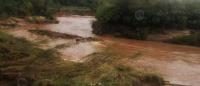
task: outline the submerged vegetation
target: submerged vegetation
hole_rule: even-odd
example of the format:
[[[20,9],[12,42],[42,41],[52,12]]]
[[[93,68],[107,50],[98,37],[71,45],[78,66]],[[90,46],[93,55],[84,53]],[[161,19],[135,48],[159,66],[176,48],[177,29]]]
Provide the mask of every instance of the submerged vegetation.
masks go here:
[[[64,61],[57,57],[56,51],[51,49],[47,50],[44,50],[37,48],[37,44],[35,44],[20,38],[16,38],[3,32],[0,32],[0,54],[1,52],[0,59],[0,84],[11,86],[15,85],[26,86],[92,86],[131,86],[141,86],[145,85],[152,86],[162,86],[164,83],[163,79],[156,75],[152,73],[148,73],[137,70],[124,65],[117,64],[121,57],[114,55],[112,52],[105,50],[105,52],[97,53],[93,53],[95,54],[89,56],[87,61],[82,63],[76,63],[68,61]]]

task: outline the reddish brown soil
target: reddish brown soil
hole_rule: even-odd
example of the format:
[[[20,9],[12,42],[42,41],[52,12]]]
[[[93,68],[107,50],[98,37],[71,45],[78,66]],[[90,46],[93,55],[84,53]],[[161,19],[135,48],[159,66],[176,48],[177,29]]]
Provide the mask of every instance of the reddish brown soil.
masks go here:
[[[160,42],[144,41],[133,40],[121,38],[116,38],[109,36],[100,36],[102,37],[97,37],[103,41],[101,42],[87,42],[79,44],[74,43],[75,45],[59,50],[59,53],[60,51],[62,55],[61,57],[66,60],[77,61],[75,62],[80,62],[82,58],[92,53],[97,52],[98,48],[98,46],[102,46],[102,44],[105,46],[110,48],[118,54],[124,57],[119,63],[128,65],[133,67],[137,67],[148,71],[154,71],[162,75],[166,80],[172,82],[170,83],[177,84],[195,86],[200,86],[200,49],[199,47],[195,47],[179,45],[169,44]],[[95,19],[94,18],[89,16],[71,16],[67,17],[60,17],[57,19],[61,22],[58,24],[49,24],[45,25],[33,24],[25,24],[20,28],[24,30],[28,28],[41,28],[39,29],[54,31],[59,33],[63,33],[75,35],[82,37],[96,37],[93,33],[92,35],[91,21]],[[76,42],[77,41],[71,40],[65,40],[61,39],[63,41],[58,41],[59,39],[54,40],[50,38],[49,44],[55,45],[60,44],[64,44]],[[23,32],[18,32],[14,30],[11,30],[11,34],[12,33],[17,36],[26,37]],[[32,35],[28,35],[27,38],[34,38],[34,36]],[[136,58],[133,56],[138,53],[140,53],[140,55]],[[44,36],[38,36],[40,37],[35,37],[40,39]],[[49,39],[49,37],[46,38]]]
[[[155,71],[163,76],[167,80],[174,84],[186,85],[193,86],[199,86],[200,81],[200,48],[196,47],[177,45],[169,44],[156,42],[146,41],[131,40],[127,39],[110,37],[108,36],[104,36],[106,37],[102,37],[109,45],[113,45],[113,49],[119,54],[122,54],[122,56],[129,57],[133,56],[136,53],[141,53],[141,55],[135,59],[130,59],[124,58],[120,63],[139,68],[144,69],[148,71]]]

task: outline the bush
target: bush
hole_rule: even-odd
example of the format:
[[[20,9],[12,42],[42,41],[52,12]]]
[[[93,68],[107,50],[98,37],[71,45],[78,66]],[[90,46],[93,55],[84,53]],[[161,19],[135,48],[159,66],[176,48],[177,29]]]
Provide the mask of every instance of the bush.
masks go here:
[[[109,34],[113,34],[115,36],[120,36],[130,38],[139,39],[143,39],[147,38],[148,34],[149,28],[146,28],[142,27],[144,28],[139,28],[139,27],[135,29],[131,28],[133,27],[122,25],[113,25],[101,23],[97,21],[98,22],[93,22],[93,26],[92,24],[93,29],[93,33],[98,34],[96,35]]]
[[[0,18],[5,18],[13,16],[21,17],[28,16],[44,16],[49,19],[53,19],[53,14],[61,8],[66,7],[72,6],[76,7],[80,7],[89,8],[91,10],[95,10],[97,5],[96,4],[98,0],[0,0]]]
[[[34,17],[29,17],[28,20],[29,22],[34,23],[42,23],[46,22],[47,19],[45,17],[39,16],[32,16]]]
[[[52,0],[0,0],[0,18],[2,18],[12,16],[25,16],[30,15],[37,16],[35,15],[44,16],[50,18],[52,18],[52,16],[54,12],[55,8],[54,10],[54,2],[53,4]]]
[[[28,42],[23,39],[14,39],[13,37],[2,32],[0,32],[0,54],[1,52],[0,57],[0,59],[10,59],[14,60],[16,59],[28,57],[30,56],[30,51],[31,53],[33,49],[34,48],[30,46],[34,46],[32,44]]]
[[[180,2],[177,0],[172,1],[170,0],[154,0],[150,1],[146,0],[101,0],[98,6],[96,13],[97,23],[95,22],[93,27],[97,27],[94,25],[100,26],[104,27],[103,28],[94,29],[94,30],[98,30],[103,29],[101,33],[107,32],[110,33],[120,32],[123,35],[125,30],[128,35],[129,33],[136,34],[138,34],[136,35],[132,35],[137,37],[138,35],[139,33],[139,38],[140,40],[140,36],[143,40],[149,33],[157,31],[161,28],[184,28],[188,27],[194,29],[199,29],[200,21],[199,12],[200,6],[196,5],[200,3],[199,1],[184,1]],[[125,26],[129,28],[117,28],[120,26]],[[109,26],[114,26],[114,29]],[[104,28],[106,26],[110,27],[108,28]],[[108,32],[110,31],[114,31],[114,32]]]
[[[1,52],[0,56],[0,60],[10,60],[14,61],[19,59],[28,58],[40,57],[40,58],[44,57],[42,58],[52,58],[54,57],[53,52],[52,50],[45,50],[39,49],[35,47],[36,45],[22,38],[16,38],[12,36],[0,31],[0,54]]]

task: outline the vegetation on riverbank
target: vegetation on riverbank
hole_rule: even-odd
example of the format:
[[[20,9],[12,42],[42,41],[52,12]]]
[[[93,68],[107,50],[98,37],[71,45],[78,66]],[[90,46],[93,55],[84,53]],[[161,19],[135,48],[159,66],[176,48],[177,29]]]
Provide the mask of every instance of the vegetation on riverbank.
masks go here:
[[[161,86],[164,84],[163,79],[156,75],[151,73],[142,72],[137,70],[121,64],[117,64],[121,57],[114,54],[110,51],[104,50],[107,52],[95,53],[89,56],[87,61],[82,63],[76,63],[68,61],[64,61],[57,57],[58,53],[55,52],[57,51],[52,49],[44,50],[37,48],[37,44],[29,42],[24,39],[14,37],[3,32],[0,32],[0,54],[1,52],[0,59],[0,84],[3,85],[12,86],[14,85],[37,86],[88,86],[92,85],[97,86],[120,86],[135,85],[140,86],[148,84],[150,86]]]
[[[63,10],[65,10],[62,8],[69,7],[74,7],[85,8],[93,10],[97,7],[94,6],[96,6],[97,0],[0,0],[1,5],[0,6],[0,19],[4,18],[13,17],[13,16],[16,17],[33,16],[43,16],[49,19],[53,19],[54,14],[58,11]],[[72,10],[74,11],[74,8],[68,8],[68,10]],[[81,11],[79,10],[77,11],[79,12]],[[76,11],[78,10],[75,10]]]
[[[0,6],[0,18],[6,18],[12,16],[24,17],[25,16],[44,16],[50,19],[54,16],[51,16],[54,14],[55,10],[55,5],[52,0],[0,0],[1,5]]]
[[[53,24],[60,23],[54,18],[50,19],[46,17],[42,16],[31,16],[32,17],[28,17],[26,20],[31,23],[42,24],[51,23],[55,23]]]
[[[84,15],[88,16],[89,15],[90,16],[95,14],[93,13],[95,13],[93,9],[87,7],[83,7],[71,6],[64,6],[60,8],[57,13],[58,17],[60,15],[83,15],[84,17]]]
[[[28,31],[35,34],[47,36],[53,38],[60,38],[71,39],[82,38],[80,37],[75,35],[71,35],[63,33],[56,32],[45,30],[30,30]]]
[[[200,46],[200,32],[195,32],[189,35],[183,36],[179,36],[169,40],[166,42],[178,44],[187,45]]]
[[[152,33],[153,32],[158,32],[166,30],[162,28],[164,28],[168,29],[175,28],[182,28],[199,29],[200,25],[199,9],[200,7],[198,4],[200,3],[199,1],[190,0],[192,1],[184,0],[180,1],[179,3],[179,0],[170,1],[172,0],[155,0],[151,1],[147,0],[102,0],[99,4],[97,9],[96,14],[97,21],[93,23],[94,30],[93,32],[97,34],[111,34],[123,36],[131,38],[143,39],[147,38],[148,34]]]

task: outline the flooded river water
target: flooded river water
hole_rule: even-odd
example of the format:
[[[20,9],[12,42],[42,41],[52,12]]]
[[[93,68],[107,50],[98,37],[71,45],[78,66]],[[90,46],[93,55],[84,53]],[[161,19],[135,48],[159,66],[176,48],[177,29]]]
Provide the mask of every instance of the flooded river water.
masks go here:
[[[185,46],[175,45],[163,43],[154,42],[140,41],[134,40],[124,39],[109,37],[102,37],[100,38],[104,40],[104,42],[109,41],[108,43],[110,45],[109,43],[113,43],[116,51],[117,50],[118,50],[126,55],[132,54],[135,52],[141,52],[142,56],[138,59],[135,61],[130,60],[125,62],[129,65],[150,69],[152,69],[156,71],[165,77],[165,79],[175,84],[187,85],[196,86],[200,86],[200,48]],[[92,33],[91,23],[94,18],[92,17],[87,17],[73,16],[71,17],[60,17],[57,19],[61,22],[58,24],[47,25],[45,29],[49,29],[52,31],[76,35],[83,37],[95,37]],[[82,43],[63,50],[63,51],[66,56],[70,54],[72,58],[73,56],[73,60],[77,60],[79,57],[88,55],[92,53],[96,50],[94,46],[94,43],[89,42],[87,43]]]
[[[165,78],[165,80],[169,81],[174,84],[178,84],[192,86],[200,86],[200,48],[196,47],[177,45],[170,44],[157,42],[147,41],[129,40],[131,39],[117,38],[108,36],[104,36],[98,37],[102,40],[101,42],[93,41],[88,41],[77,43],[76,44],[77,41],[73,39],[53,39],[46,37],[38,37],[30,33],[25,32],[21,31],[22,34],[18,34],[17,36],[25,37],[28,39],[36,40],[33,38],[40,39],[47,39],[48,43],[49,44],[45,46],[54,46],[64,44],[70,44],[71,46],[57,50],[62,54],[61,56],[64,60],[68,60],[78,62],[82,62],[84,58],[86,56],[99,51],[99,47],[105,46],[109,46],[113,47],[114,50],[118,51],[125,56],[130,56],[137,52],[141,53],[140,57],[134,60],[125,59],[122,61],[123,63],[131,66],[136,67],[147,69],[155,71],[160,74]],[[51,24],[43,25],[39,28],[46,30],[48,30],[56,32],[69,34],[76,35],[84,38],[91,37],[96,37],[94,36],[96,35],[92,34],[91,22],[96,19],[95,18],[90,16],[70,16],[66,17],[58,17],[59,23],[60,24]],[[14,31],[11,31],[11,33],[16,35],[18,30]]]
[[[65,17],[59,17],[56,19],[60,22],[57,24],[51,24],[43,26],[42,29],[48,30],[56,32],[69,34],[79,36],[85,38],[90,37],[94,37],[96,36],[92,33],[92,29],[91,25],[93,20],[95,20],[95,18],[91,16],[77,16],[73,15],[75,16]],[[88,41],[90,42],[85,41],[87,42],[83,42],[76,44],[78,43],[73,43],[75,44],[71,46],[66,48],[60,49],[59,52],[61,53],[64,60],[68,60],[78,62],[82,62],[86,56],[98,51],[100,49],[97,49],[98,45],[100,45],[100,43],[93,41],[95,42]],[[77,41],[75,40],[74,40],[75,42]]]
[[[53,24],[47,25],[44,27],[45,29],[57,32],[70,34],[79,36],[84,37],[93,37],[95,36],[92,32],[91,24],[94,19],[95,21],[95,18],[90,16],[72,16],[70,17],[59,17],[56,19],[60,22],[57,24]]]
[[[126,64],[135,67],[144,69],[148,71],[155,71],[160,74],[165,78],[165,80],[169,81],[174,84],[180,84],[174,86],[200,86],[200,48],[192,47],[188,46],[176,45],[163,43],[147,41],[142,41],[117,38],[107,37],[103,37],[103,39],[108,40],[113,42],[111,43],[115,43],[115,49],[123,54],[123,56],[130,56],[134,54],[139,52],[141,57],[137,57],[139,58],[133,60],[129,59],[124,59],[121,64]]]

